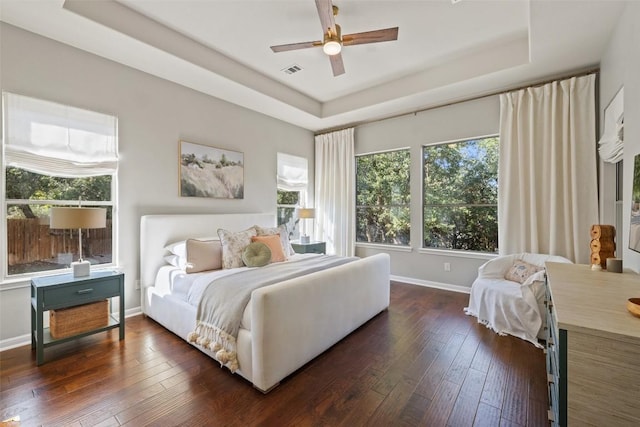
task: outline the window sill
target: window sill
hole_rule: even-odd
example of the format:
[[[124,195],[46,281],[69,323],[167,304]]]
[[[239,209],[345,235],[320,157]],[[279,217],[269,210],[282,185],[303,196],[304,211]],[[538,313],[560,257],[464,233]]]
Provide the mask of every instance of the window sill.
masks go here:
[[[421,248],[417,251],[422,254],[437,255],[448,257],[457,257],[462,258],[473,259],[490,260],[498,257],[498,254],[490,253],[486,253],[469,251],[455,250],[439,249],[425,248]]]
[[[5,279],[0,282],[0,292],[28,287],[30,286],[31,277],[22,276],[19,278],[15,278]]]
[[[381,250],[385,251],[406,252],[412,252],[413,248],[410,246],[399,246],[387,244],[380,244],[372,243],[356,242],[355,245],[357,247],[373,249]]]

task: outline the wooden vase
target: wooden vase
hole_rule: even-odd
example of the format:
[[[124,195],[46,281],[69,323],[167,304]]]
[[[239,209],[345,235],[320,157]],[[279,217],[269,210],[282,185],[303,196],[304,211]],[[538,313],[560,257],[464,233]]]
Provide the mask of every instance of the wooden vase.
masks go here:
[[[615,257],[616,244],[615,243],[615,233],[616,235],[615,227],[611,225],[594,224],[591,227],[590,233],[591,237],[590,245],[591,253],[591,265],[598,264],[604,269],[606,269],[606,259]]]

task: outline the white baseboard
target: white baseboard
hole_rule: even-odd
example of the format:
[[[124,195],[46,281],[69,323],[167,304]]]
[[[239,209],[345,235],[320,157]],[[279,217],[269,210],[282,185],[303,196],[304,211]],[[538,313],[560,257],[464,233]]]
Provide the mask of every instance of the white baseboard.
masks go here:
[[[434,288],[469,294],[471,289],[468,287],[424,280],[401,276],[391,275],[390,278],[391,280],[410,284]],[[30,345],[31,341],[31,337],[30,334],[23,335],[6,339],[0,341],[0,351],[3,351],[26,345]],[[126,318],[142,314],[141,306],[136,307],[126,310],[125,317]]]
[[[470,287],[448,284],[439,282],[429,281],[407,277],[394,275],[391,275],[390,277],[392,281],[396,281],[411,284],[428,287],[451,291],[456,292],[469,294],[471,289]]]
[[[0,341],[0,351],[3,351],[22,346],[31,344],[31,337],[28,333],[20,336],[7,339]]]
[[[127,318],[142,314],[142,311],[140,306],[130,309],[126,310],[125,311],[125,318]]]
[[[0,352],[14,348],[27,345],[31,345],[31,335],[29,334],[19,336],[10,338],[2,340],[0,340]],[[127,318],[142,314],[141,307],[135,307],[125,311],[125,318]],[[115,312],[112,314],[117,317],[119,313]]]

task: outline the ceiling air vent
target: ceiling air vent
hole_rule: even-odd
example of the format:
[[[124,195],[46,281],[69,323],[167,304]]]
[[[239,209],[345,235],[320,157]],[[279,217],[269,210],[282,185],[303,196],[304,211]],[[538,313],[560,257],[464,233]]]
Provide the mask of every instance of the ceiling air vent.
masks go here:
[[[281,70],[287,74],[293,74],[302,71],[303,69],[302,67],[296,64],[294,64],[292,65],[287,67]]]

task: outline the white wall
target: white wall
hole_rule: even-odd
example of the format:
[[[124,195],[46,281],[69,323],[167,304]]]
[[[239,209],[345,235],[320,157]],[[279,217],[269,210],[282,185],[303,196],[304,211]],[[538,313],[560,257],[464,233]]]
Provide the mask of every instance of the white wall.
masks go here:
[[[455,285],[465,289],[469,287],[477,275],[477,268],[489,258],[485,256],[475,257],[461,253],[442,251],[418,252],[422,245],[422,168],[421,161],[423,145],[482,136],[496,135],[499,131],[499,96],[494,96],[472,101],[456,104],[368,124],[357,127],[355,133],[355,154],[361,154],[396,148],[410,147],[411,157],[411,252],[391,251],[391,270],[393,275],[412,278],[417,283],[423,282]],[[379,252],[384,249],[359,246],[356,249],[356,255],[363,256]],[[451,272],[444,272],[444,262],[451,263]]]
[[[135,290],[135,281],[138,277],[140,215],[155,213],[204,213],[275,212],[276,196],[276,153],[279,151],[309,158],[310,178],[313,183],[313,134],[309,131],[237,106],[3,23],[0,27],[0,85],[3,90],[115,115],[119,118],[119,136],[120,166],[118,174],[119,186],[119,243],[118,264],[124,270],[126,279],[126,308],[130,310],[140,305],[139,291]],[[178,197],[178,142],[182,140],[243,152],[245,165],[245,191],[243,200],[228,200]],[[29,283],[15,283],[13,289],[0,291],[0,347],[10,345],[12,339],[29,333]]]
[[[392,273],[426,282],[435,282],[468,287],[476,276],[478,267],[485,259],[455,257],[446,253],[438,255],[418,251],[421,245],[421,204],[422,196],[421,181],[420,148],[423,144],[498,133],[499,126],[499,97],[492,97],[445,107],[361,126],[356,129],[356,153],[360,154],[393,148],[410,147],[412,156],[411,185],[412,211],[411,252],[391,252]],[[630,212],[630,198],[633,172],[633,157],[640,152],[640,49],[640,2],[629,2],[609,43],[601,63],[600,86],[600,116],[619,88],[624,85],[625,119],[624,190],[624,212]],[[612,194],[615,166],[606,166],[601,171],[600,202],[601,222],[614,225],[613,204],[616,195]],[[625,267],[640,271],[640,253],[628,250],[629,218],[627,214],[623,230],[618,230],[617,255],[623,257]],[[358,247],[356,253],[361,256],[381,252],[380,248]],[[444,272],[443,262],[451,263],[451,272]]]
[[[623,209],[623,230],[618,230],[617,243],[617,257],[622,256],[624,267],[640,272],[640,254],[629,249],[629,244],[628,240],[631,208],[631,196],[633,177],[633,164],[635,155],[640,153],[640,2],[628,2],[608,45],[606,52],[601,62],[600,87],[600,113],[602,118],[604,114],[604,110],[618,90],[624,86],[624,148]],[[613,187],[610,183],[602,190],[611,192]],[[611,223],[612,219],[608,217],[600,220]]]

